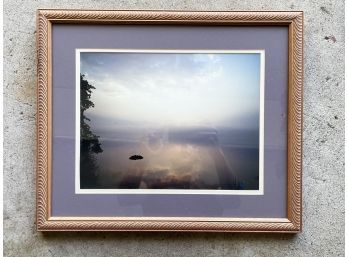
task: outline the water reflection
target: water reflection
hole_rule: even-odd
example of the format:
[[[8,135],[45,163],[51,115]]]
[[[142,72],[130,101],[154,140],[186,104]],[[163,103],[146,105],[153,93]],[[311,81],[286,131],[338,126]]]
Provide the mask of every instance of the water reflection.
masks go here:
[[[257,131],[248,131],[225,129],[215,129],[203,127],[192,127],[188,128],[163,128],[159,129],[133,128],[121,129],[111,132],[112,136],[100,139],[104,151],[98,155],[96,160],[99,168],[95,188],[114,189],[243,189],[258,189],[258,148],[253,143],[258,139]],[[129,158],[136,155],[143,157],[133,159]],[[104,132],[99,134],[109,134]],[[242,145],[237,143],[242,141]]]

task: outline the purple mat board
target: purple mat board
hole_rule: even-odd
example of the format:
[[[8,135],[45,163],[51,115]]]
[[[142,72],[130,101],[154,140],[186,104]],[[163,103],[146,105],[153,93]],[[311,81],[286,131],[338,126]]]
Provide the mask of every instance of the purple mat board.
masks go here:
[[[224,217],[270,217],[281,218],[286,217],[287,183],[286,163],[287,113],[288,39],[288,27],[275,26],[263,27],[205,26],[170,26],[138,25],[80,25],[54,24],[52,33],[53,85],[53,141],[52,210],[52,216],[133,216]],[[105,195],[75,194],[75,59],[75,48],[113,48],[136,49],[208,49],[216,50],[223,49],[234,50],[265,49],[265,97],[264,174],[264,195],[255,196],[249,195],[145,195],[121,195],[111,194]]]

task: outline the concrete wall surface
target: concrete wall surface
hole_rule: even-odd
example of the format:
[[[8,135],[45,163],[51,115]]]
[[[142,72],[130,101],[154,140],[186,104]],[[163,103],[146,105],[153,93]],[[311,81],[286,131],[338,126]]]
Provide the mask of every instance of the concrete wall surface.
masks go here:
[[[156,0],[36,0],[4,0],[4,195],[4,252],[7,257],[34,256],[52,257],[67,256],[86,257],[121,256],[249,256],[344,256],[344,131],[344,0],[327,1],[323,0],[302,1],[298,0],[266,0],[262,1],[246,0],[218,0],[214,1],[198,0],[176,0],[172,1]],[[36,105],[36,76],[35,13],[37,8],[126,9],[210,10],[303,10],[305,15],[304,52],[305,81],[304,90],[304,133],[303,156],[303,233],[297,235],[279,234],[197,233],[98,233],[67,232],[42,234],[35,231],[35,205]]]

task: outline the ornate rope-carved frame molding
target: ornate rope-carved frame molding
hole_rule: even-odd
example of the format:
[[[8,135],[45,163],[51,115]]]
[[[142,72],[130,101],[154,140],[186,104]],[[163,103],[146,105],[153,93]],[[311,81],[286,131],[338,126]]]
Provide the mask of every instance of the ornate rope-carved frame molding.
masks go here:
[[[76,231],[80,230],[91,231],[218,231],[241,232],[288,232],[295,233],[301,231],[302,220],[302,129],[303,81],[303,12],[189,12],[167,11],[103,11],[81,10],[38,10],[37,15],[37,53],[38,57],[37,122],[37,231]],[[123,217],[51,217],[51,178],[52,168],[51,164],[52,152],[52,94],[51,31],[53,23],[112,24],[165,24],[188,25],[231,25],[288,26],[289,38],[288,110],[288,162],[287,166],[288,176],[287,218],[185,218],[175,217],[171,218]]]

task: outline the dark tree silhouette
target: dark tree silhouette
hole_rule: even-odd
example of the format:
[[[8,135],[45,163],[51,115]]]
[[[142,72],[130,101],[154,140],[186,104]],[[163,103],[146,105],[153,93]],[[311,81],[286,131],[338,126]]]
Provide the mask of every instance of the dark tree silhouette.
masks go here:
[[[92,132],[90,127],[88,123],[91,120],[85,116],[85,111],[89,109],[94,107],[94,103],[90,100],[93,89],[96,89],[85,79],[85,75],[80,74],[80,180],[81,188],[93,188],[96,186],[97,178],[97,173],[98,167],[96,163],[96,154],[103,152],[101,145],[97,136]]]

